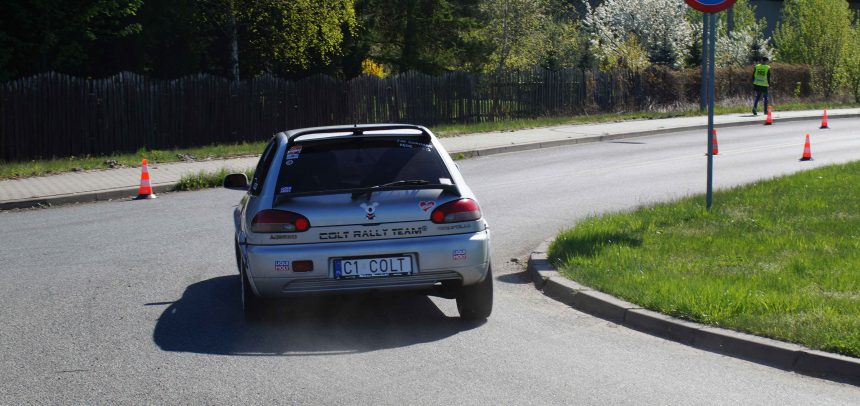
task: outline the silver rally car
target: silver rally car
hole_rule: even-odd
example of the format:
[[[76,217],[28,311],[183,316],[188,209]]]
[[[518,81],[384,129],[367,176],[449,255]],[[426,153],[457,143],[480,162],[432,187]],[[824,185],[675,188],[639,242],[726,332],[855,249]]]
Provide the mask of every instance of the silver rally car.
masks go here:
[[[461,319],[486,319],[492,311],[493,293],[489,246],[490,234],[477,200],[442,145],[428,129],[413,125],[387,124],[298,129],[275,135],[264,150],[250,182],[244,174],[231,174],[224,179],[224,188],[248,191],[234,212],[236,258],[241,277],[242,303],[246,318],[256,318],[267,302],[263,299],[297,295],[402,290],[412,290],[456,300]]]

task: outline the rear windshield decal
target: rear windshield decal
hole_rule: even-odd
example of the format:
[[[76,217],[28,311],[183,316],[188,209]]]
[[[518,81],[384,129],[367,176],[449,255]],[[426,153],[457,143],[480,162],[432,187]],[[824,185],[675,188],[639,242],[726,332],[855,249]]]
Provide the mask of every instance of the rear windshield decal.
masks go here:
[[[412,140],[396,140],[401,148],[417,148],[424,149],[428,151],[432,149],[432,144],[427,144]]]
[[[292,191],[292,187],[290,186],[284,186],[280,188],[280,193],[289,193]]]
[[[300,155],[302,150],[302,146],[292,146],[287,152],[286,158],[285,158],[288,162],[292,160],[298,159]],[[288,166],[291,163],[287,163]]]

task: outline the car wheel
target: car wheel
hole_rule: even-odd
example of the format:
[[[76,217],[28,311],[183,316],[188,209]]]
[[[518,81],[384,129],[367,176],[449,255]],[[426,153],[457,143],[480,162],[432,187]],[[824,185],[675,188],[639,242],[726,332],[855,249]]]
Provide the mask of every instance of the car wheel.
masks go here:
[[[260,319],[263,311],[262,298],[256,295],[250,285],[247,274],[243,268],[240,275],[241,283],[241,294],[242,306],[245,320],[251,321]]]
[[[456,299],[457,306],[461,319],[468,320],[483,320],[489,317],[492,311],[493,303],[493,278],[490,266],[483,281],[473,285],[462,287]]]

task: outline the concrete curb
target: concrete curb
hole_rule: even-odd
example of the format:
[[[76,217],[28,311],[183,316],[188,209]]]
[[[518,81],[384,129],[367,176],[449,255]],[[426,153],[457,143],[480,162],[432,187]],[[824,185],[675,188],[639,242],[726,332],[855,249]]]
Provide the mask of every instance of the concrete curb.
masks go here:
[[[45,197],[41,197],[0,202],[0,211],[5,210],[19,209],[40,208],[78,203],[84,203],[124,199],[129,199],[137,196],[139,188],[137,187],[100,190]],[[153,193],[158,194],[172,191],[178,182],[153,185]]]
[[[860,359],[814,350],[798,345],[683,320],[648,310],[601,292],[590,289],[560,275],[547,258],[548,246],[552,240],[547,240],[537,247],[529,258],[527,270],[536,288],[548,296],[581,311],[639,331],[700,349],[747,360],[788,371],[860,386]]]
[[[703,124],[644,131],[616,134],[609,134],[549,141],[513,145],[471,150],[449,151],[453,155],[461,154],[463,158],[469,158],[507,153],[562,146],[597,142],[601,142],[641,137],[687,131],[704,130],[708,128],[707,124]],[[762,122],[743,121],[729,123],[715,124],[715,128],[725,128],[745,126],[762,125]],[[792,117],[775,119],[773,123],[786,122],[821,120],[816,115],[807,117]],[[846,113],[848,114],[832,114],[828,116],[828,120],[844,118],[859,118],[860,114]]]
[[[636,132],[613,134],[539,142],[461,151],[448,151],[453,155],[461,155],[465,158],[469,158],[499,154],[578,144],[609,141],[686,131],[707,129],[707,125],[693,125]],[[136,196],[138,188],[134,187],[92,191],[45,197],[38,197],[0,202],[0,211],[5,210],[44,207],[76,203],[83,203],[121,199]],[[178,182],[153,185],[155,194],[171,191]],[[715,125],[718,128],[757,125],[761,122],[743,121]],[[817,115],[807,117],[793,117],[776,119],[775,123],[781,122],[818,120]],[[847,113],[843,114],[835,113],[829,115],[829,119],[851,118],[860,117],[860,114]]]

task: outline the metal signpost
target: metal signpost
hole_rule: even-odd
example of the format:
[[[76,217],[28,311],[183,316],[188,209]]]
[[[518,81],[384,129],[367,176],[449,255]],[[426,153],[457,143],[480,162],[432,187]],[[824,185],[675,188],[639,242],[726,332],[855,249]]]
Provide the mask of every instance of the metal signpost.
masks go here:
[[[714,107],[715,72],[714,68],[715,62],[716,22],[716,13],[725,10],[734,4],[736,0],[684,0],[689,6],[704,13],[705,21],[703,25],[703,56],[706,55],[707,65],[703,59],[703,73],[702,82],[708,85],[701,87],[707,91],[708,118],[707,141],[707,189],[706,202],[708,210],[712,207],[713,177]]]

